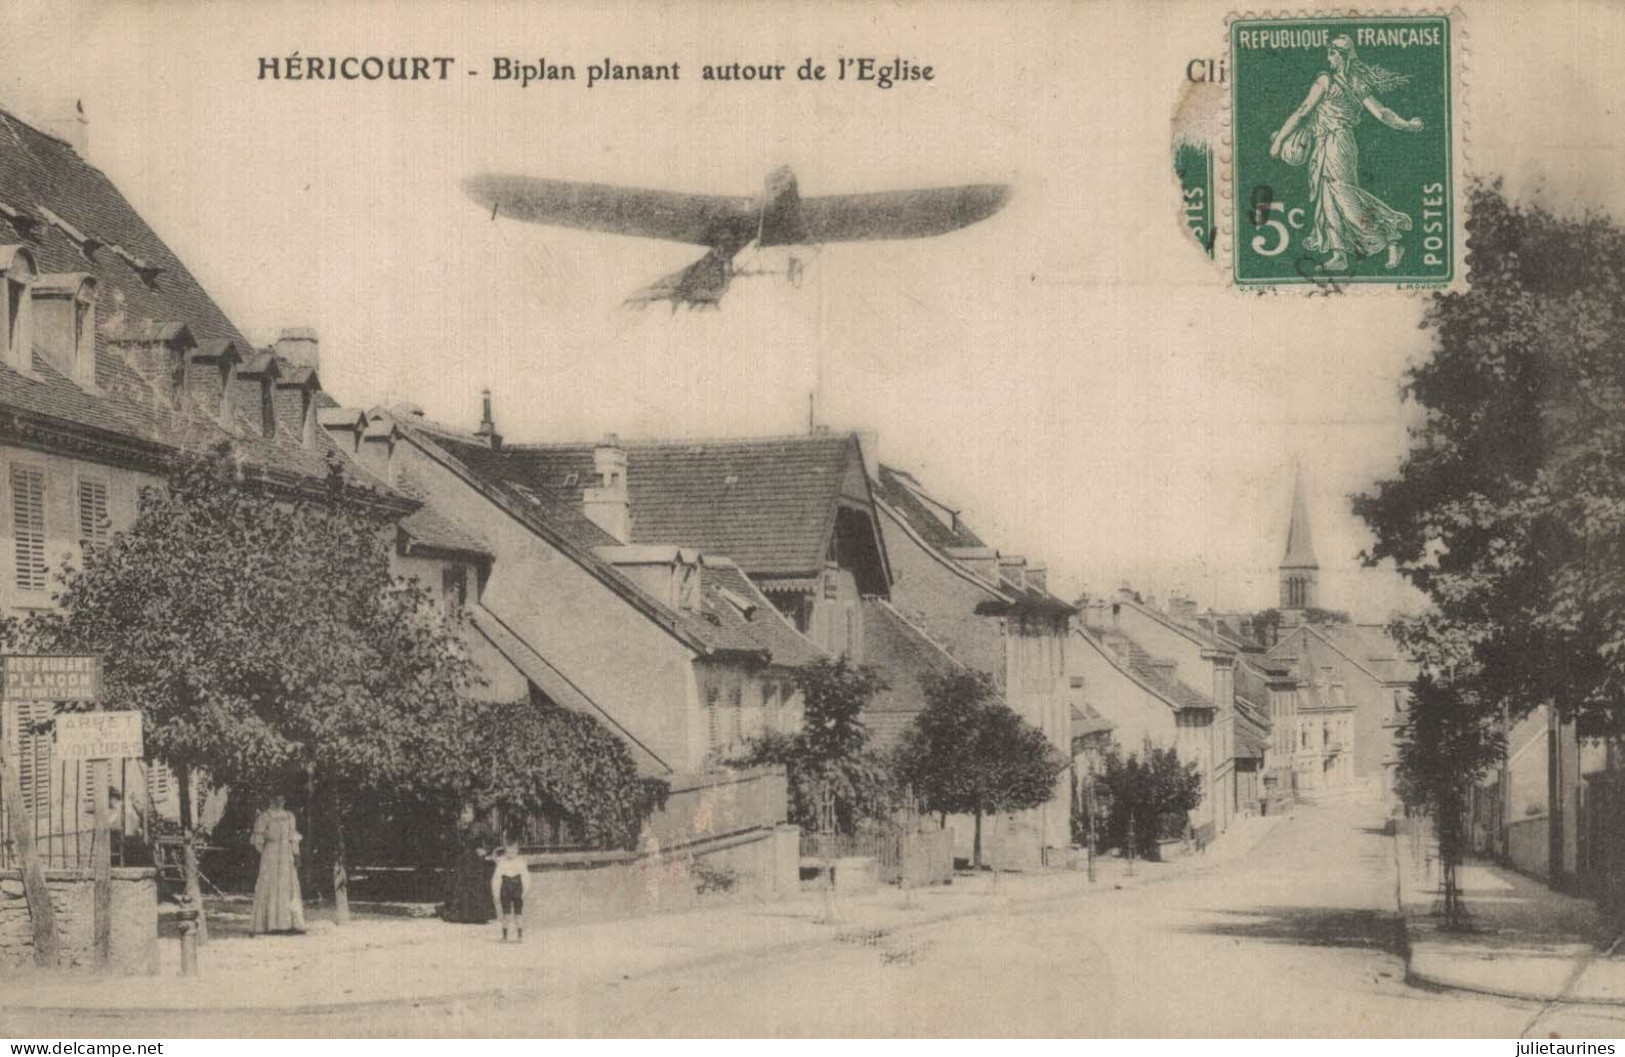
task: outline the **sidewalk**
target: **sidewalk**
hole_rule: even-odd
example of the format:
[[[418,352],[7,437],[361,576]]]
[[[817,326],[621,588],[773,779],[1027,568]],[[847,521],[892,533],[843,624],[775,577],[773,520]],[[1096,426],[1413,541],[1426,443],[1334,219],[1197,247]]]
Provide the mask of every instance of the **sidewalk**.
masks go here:
[[[1408,979],[1413,982],[1531,1001],[1625,1006],[1625,952],[1616,949],[1611,958],[1605,952],[1614,939],[1592,902],[1558,893],[1540,882],[1488,862],[1472,861],[1457,869],[1468,920],[1466,931],[1444,929],[1438,867],[1431,843],[1417,843],[1409,835],[1395,835],[1397,894],[1409,941]]]
[[[828,944],[886,945],[894,936],[951,920],[994,914],[1138,886],[1210,868],[1244,854],[1284,819],[1244,820],[1206,853],[1163,863],[1136,862],[1132,878],[1123,859],[1101,859],[1093,886],[1082,870],[956,875],[954,884],[907,891],[884,887],[875,894],[840,899],[835,920],[827,920],[823,890],[811,888],[780,902],[732,904],[665,915],[528,928],[524,944],[499,943],[497,925],[455,925],[432,919],[358,915],[344,928],[317,921],[305,936],[232,937],[229,916],[246,908],[228,906],[218,915],[221,935],[200,949],[201,976],[192,980],[179,977],[179,941],[160,939],[160,972],[157,976],[92,978],[44,973],[7,978],[7,1011],[76,1015],[239,1013],[303,1014],[443,1004],[488,999],[527,999],[714,963],[777,955]]]

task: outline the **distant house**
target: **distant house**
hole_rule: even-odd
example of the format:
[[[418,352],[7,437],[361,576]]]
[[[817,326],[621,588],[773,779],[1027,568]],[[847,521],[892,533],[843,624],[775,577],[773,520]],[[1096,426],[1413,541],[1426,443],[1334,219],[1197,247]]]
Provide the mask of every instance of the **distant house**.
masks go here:
[[[1048,593],[1045,567],[1020,557],[1002,555],[985,544],[947,503],[926,490],[912,473],[876,462],[873,467],[876,510],[892,572],[891,605],[964,666],[991,674],[1007,705],[1047,735],[1060,761],[1070,758],[1073,722],[1065,682],[1067,638],[1073,607]],[[1063,771],[1057,774],[1055,799],[1035,811],[1007,820],[1001,846],[1007,855],[1040,862],[1046,849],[1063,849],[1070,841],[1070,775]]]
[[[1144,754],[1147,748],[1174,748],[1183,762],[1194,764],[1204,780],[1202,803],[1190,813],[1189,822],[1205,839],[1216,833],[1218,789],[1215,724],[1218,713],[1210,689],[1200,689],[1190,681],[1202,675],[1189,661],[1184,670],[1172,655],[1152,653],[1130,629],[1136,622],[1133,615],[1125,619],[1124,603],[1091,599],[1074,629],[1066,658],[1072,704],[1081,712],[1088,708],[1113,725],[1112,738],[1122,753]]]
[[[1267,652],[1270,659],[1289,668],[1299,684],[1297,738],[1294,765],[1302,789],[1315,789],[1356,783],[1371,784],[1392,795],[1397,764],[1397,737],[1417,672],[1414,663],[1404,657],[1380,625],[1303,624],[1282,628],[1279,642]]]

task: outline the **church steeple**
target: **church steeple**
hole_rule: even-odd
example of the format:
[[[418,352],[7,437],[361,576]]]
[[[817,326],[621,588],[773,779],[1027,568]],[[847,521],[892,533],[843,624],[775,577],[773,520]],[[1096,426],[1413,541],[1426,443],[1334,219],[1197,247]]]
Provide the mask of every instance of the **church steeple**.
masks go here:
[[[1280,565],[1280,608],[1285,611],[1300,611],[1318,606],[1318,561],[1315,555],[1304,493],[1302,466],[1296,467],[1291,511],[1285,552]]]

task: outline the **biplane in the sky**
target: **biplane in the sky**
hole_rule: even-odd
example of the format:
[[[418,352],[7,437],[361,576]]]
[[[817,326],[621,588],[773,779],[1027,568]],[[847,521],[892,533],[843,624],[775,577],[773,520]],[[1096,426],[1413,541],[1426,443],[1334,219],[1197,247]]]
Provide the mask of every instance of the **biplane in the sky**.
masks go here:
[[[625,303],[641,306],[668,300],[673,306],[716,307],[734,277],[763,273],[736,269],[734,259],[746,246],[771,247],[815,246],[834,242],[922,238],[944,234],[976,223],[998,212],[1010,197],[1008,185],[990,184],[822,196],[801,198],[793,173],[786,167],[770,173],[760,196],[729,196],[642,189],[502,174],[481,174],[464,181],[466,193],[496,217],[505,217],[540,224],[667,240],[707,247],[700,260],[633,293]],[[799,286],[802,262],[792,255],[784,274]]]

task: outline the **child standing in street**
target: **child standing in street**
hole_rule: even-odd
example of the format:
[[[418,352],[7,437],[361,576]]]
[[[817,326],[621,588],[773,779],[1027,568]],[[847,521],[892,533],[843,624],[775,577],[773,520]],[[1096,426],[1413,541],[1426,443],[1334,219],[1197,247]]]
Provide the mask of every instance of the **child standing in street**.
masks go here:
[[[531,883],[527,861],[520,855],[517,838],[510,837],[498,851],[494,860],[495,866],[492,877],[492,899],[501,924],[503,942],[507,942],[511,923],[518,943],[523,941],[523,922],[524,900]]]

